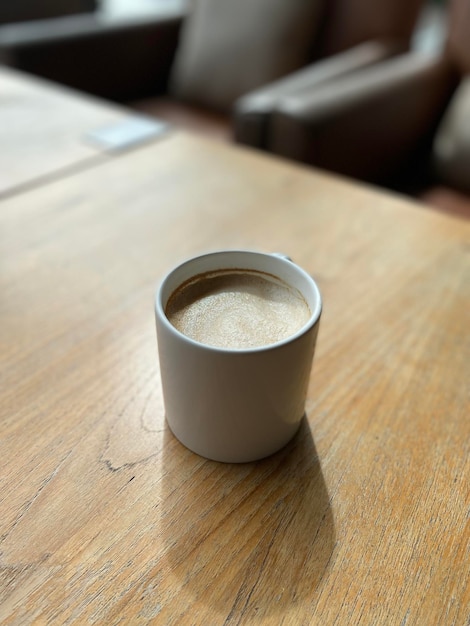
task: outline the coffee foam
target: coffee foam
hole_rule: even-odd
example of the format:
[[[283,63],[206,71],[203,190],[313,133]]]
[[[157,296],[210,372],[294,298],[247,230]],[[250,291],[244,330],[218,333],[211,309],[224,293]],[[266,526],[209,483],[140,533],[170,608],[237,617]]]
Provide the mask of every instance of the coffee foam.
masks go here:
[[[166,314],[173,326],[190,338],[207,345],[229,349],[248,349],[276,343],[293,335],[305,325],[312,314],[307,303],[299,291],[290,287],[276,277],[260,272],[248,270],[225,270],[200,275],[183,284],[171,296],[166,307]]]

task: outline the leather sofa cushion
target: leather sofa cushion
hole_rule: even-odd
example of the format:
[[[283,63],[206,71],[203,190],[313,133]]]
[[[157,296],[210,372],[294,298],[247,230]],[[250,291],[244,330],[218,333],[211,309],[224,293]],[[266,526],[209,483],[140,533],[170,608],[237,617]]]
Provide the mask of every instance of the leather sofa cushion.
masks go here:
[[[445,183],[470,193],[470,75],[460,83],[460,84],[452,99],[437,130],[433,147],[433,159],[437,175]]]
[[[319,51],[322,56],[328,56],[344,50],[368,40],[383,38],[409,40],[424,0],[327,0],[326,7],[325,26],[322,30]]]
[[[170,81],[170,91],[176,96],[194,103],[221,110],[228,110],[237,98],[247,92],[297,69],[306,63],[317,31],[323,0],[237,0],[194,0],[190,14],[185,23]]]

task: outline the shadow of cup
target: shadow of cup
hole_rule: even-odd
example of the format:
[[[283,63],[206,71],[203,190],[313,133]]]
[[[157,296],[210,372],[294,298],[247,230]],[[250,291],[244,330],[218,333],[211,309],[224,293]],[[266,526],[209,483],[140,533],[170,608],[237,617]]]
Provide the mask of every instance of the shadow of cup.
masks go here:
[[[335,539],[334,522],[328,494],[308,422],[304,417],[298,433],[284,449],[269,458],[253,463],[234,465],[207,461],[185,449],[167,429],[164,436],[160,533],[164,546],[164,556],[161,563],[166,599],[164,603],[173,616],[176,602],[180,623],[221,623],[226,620],[231,623],[243,623],[302,609],[301,602],[312,606],[333,551]],[[170,454],[176,471],[165,473],[165,460]]]

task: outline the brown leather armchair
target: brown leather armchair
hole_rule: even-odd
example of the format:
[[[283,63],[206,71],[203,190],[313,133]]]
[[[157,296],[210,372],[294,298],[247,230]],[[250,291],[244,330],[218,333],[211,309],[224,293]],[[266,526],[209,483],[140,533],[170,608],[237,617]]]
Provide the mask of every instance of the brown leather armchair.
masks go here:
[[[452,0],[450,7],[448,41],[444,53],[435,57],[414,52],[399,55],[368,67],[364,67],[338,81],[303,90],[287,89],[271,103],[269,128],[264,148],[274,153],[349,176],[420,194],[424,193],[427,200],[436,202],[436,192],[428,193],[429,184],[449,185],[470,194],[470,47],[468,35],[470,31],[470,5],[467,0]],[[440,187],[438,204],[451,204],[450,196]],[[237,112],[241,118],[250,116],[250,111],[240,107]],[[245,123],[242,119],[237,125]]]
[[[404,51],[407,47],[423,0],[347,0],[242,0],[237,2],[216,0],[198,0],[183,27],[181,38],[170,80],[169,90],[171,97],[183,102],[231,116],[233,133],[237,141],[257,147],[264,147],[273,103],[286,91],[300,92],[320,84],[329,84],[361,68],[367,67]],[[162,108],[155,102],[139,105],[145,110],[161,116]]]

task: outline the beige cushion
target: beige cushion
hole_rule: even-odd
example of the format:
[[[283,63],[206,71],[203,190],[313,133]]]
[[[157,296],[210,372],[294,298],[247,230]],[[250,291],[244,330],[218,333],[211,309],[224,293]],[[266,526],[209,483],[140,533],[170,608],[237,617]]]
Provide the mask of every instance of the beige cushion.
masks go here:
[[[317,29],[322,0],[194,0],[191,12],[185,24],[172,74],[170,90],[174,95],[192,102],[218,109],[227,110],[238,97],[247,92],[297,69],[306,63]]]
[[[437,174],[442,181],[470,193],[470,75],[462,81],[452,99],[439,126],[435,139],[433,149],[434,162]]]

